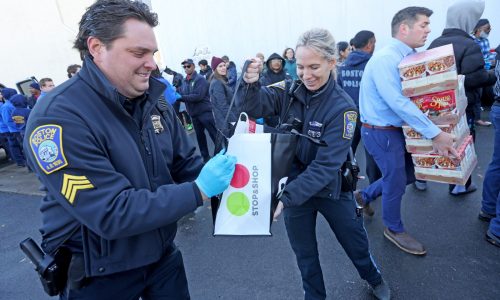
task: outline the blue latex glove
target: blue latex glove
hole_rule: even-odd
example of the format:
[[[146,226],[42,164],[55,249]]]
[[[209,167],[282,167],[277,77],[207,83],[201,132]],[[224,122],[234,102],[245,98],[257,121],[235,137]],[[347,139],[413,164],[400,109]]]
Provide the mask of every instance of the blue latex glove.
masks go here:
[[[207,162],[201,171],[198,177],[195,181],[198,187],[206,196],[211,197],[219,194],[226,190],[229,185],[234,173],[236,161],[236,157],[222,154],[226,151],[223,150]]]
[[[177,101],[179,99],[183,97],[177,92],[175,92],[175,97]]]

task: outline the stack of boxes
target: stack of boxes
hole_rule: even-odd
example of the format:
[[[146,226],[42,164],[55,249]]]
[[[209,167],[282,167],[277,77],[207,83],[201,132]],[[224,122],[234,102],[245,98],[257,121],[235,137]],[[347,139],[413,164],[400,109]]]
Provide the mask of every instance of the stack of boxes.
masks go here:
[[[403,126],[407,151],[412,153],[416,179],[463,185],[468,179],[477,163],[477,158],[465,115],[465,111],[467,104],[464,87],[464,76],[457,74],[455,59],[452,44],[421,52],[405,57],[399,65],[399,70],[402,81],[402,88],[403,94],[411,99],[423,113],[443,131],[453,134],[457,138],[454,146],[457,150],[459,156],[455,158],[449,158],[433,153],[432,141],[423,137],[420,133],[408,126]]]

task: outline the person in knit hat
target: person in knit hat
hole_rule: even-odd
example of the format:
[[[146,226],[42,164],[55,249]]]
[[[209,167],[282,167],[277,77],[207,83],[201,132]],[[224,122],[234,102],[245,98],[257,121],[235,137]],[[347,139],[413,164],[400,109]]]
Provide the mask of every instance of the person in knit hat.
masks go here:
[[[214,56],[211,61],[211,65],[213,72],[209,89],[210,100],[212,104],[213,113],[217,129],[227,136],[229,132],[231,122],[236,122],[238,111],[234,104],[226,122],[226,116],[228,115],[230,103],[233,96],[233,92],[228,83],[226,63],[220,58]]]
[[[31,94],[27,101],[28,107],[28,108],[33,109],[35,105],[37,100],[41,94],[41,90],[39,84],[36,82],[32,82],[29,86],[29,91]]]

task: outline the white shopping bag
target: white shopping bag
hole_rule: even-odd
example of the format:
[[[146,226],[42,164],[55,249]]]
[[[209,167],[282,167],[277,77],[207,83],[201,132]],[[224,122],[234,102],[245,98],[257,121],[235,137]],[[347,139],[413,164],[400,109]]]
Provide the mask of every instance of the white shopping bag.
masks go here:
[[[227,155],[234,155],[237,159],[235,174],[228,189],[223,193],[221,201],[217,211],[214,229],[214,235],[271,235],[270,229],[271,215],[271,133],[250,134],[246,133],[236,133],[230,138],[227,151]]]

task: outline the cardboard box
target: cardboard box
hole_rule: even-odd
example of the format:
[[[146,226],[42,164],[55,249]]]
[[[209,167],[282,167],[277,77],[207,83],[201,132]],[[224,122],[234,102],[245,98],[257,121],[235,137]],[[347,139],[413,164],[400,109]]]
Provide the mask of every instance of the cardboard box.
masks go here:
[[[433,151],[432,140],[424,138],[422,135],[409,126],[403,125],[402,127],[405,138],[406,146],[407,151],[411,153],[418,153],[422,154],[429,153]],[[463,115],[457,124],[439,125],[438,126],[442,131],[453,134],[457,139],[454,145],[455,148],[461,145],[464,139],[469,136],[470,132],[465,115]]]
[[[464,185],[466,183],[477,163],[477,159],[471,135],[465,138],[461,145],[457,150],[459,155],[458,158],[450,158],[438,155],[439,154],[412,154],[412,157],[415,168],[415,175],[417,179],[422,180],[440,182],[444,183]]]
[[[444,91],[425,95],[410,97],[411,101],[416,104],[419,109],[432,121],[437,125],[457,124],[465,113],[467,105],[467,99],[465,94],[464,83],[465,76],[461,75],[458,75],[457,80],[457,87],[453,90]]]
[[[457,88],[457,75],[455,59],[452,44],[447,45],[409,55],[402,60],[398,67],[402,83],[402,94],[408,97],[438,92]]]

